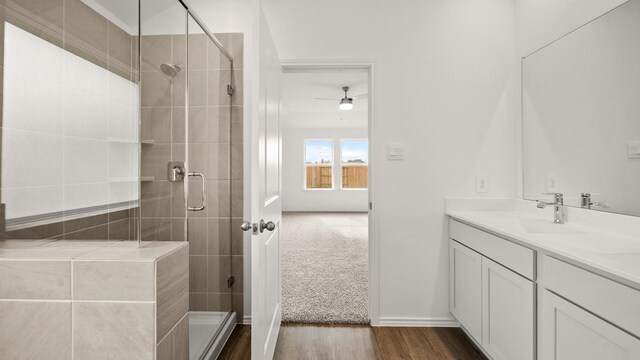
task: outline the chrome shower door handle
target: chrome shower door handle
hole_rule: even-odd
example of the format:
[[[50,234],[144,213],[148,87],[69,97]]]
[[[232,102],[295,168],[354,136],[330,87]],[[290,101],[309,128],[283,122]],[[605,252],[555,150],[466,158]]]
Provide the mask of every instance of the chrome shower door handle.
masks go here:
[[[200,177],[201,181],[202,189],[201,206],[197,207],[193,207],[187,206],[187,210],[196,212],[197,211],[201,211],[205,209],[206,205],[206,199],[205,178],[203,174],[201,173],[195,172],[192,172],[188,173],[189,178],[190,177]]]

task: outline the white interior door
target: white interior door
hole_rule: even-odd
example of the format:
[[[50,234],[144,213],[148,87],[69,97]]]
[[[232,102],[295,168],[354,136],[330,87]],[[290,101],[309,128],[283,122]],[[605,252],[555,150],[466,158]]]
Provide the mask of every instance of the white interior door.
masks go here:
[[[281,320],[280,234],[279,232],[282,213],[281,206],[281,167],[280,96],[280,78],[281,70],[280,63],[268,30],[264,21],[260,21],[258,82],[259,81],[258,99],[259,108],[252,125],[251,201],[252,205],[251,268],[251,309],[252,319],[251,338],[252,359],[265,360],[273,357]]]

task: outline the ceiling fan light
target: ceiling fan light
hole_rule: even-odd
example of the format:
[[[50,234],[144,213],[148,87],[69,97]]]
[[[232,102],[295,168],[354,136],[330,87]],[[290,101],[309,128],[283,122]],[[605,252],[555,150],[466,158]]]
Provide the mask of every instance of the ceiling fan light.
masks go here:
[[[340,100],[339,109],[342,110],[352,110],[353,108],[353,100],[349,98],[344,98]]]
[[[348,111],[353,109],[353,104],[349,103],[342,103],[339,105],[339,109],[342,110]]]

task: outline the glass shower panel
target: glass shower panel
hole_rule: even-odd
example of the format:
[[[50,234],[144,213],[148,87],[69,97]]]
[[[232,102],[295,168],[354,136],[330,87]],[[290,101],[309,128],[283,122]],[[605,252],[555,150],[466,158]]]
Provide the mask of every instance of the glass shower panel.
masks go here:
[[[187,169],[192,175],[189,182],[189,206],[196,207],[201,205],[203,189],[206,195],[205,210],[188,212],[188,237],[190,242],[192,274],[191,303],[191,311],[230,312],[232,298],[231,289],[231,226],[230,137],[230,113],[231,97],[226,90],[229,83],[229,61],[223,56],[213,41],[194,19],[189,16],[188,31],[188,84],[186,136]]]
[[[179,1],[141,0],[141,35],[140,39],[141,79],[141,167],[141,196],[140,219],[142,240],[169,241],[186,241],[187,218],[184,197],[185,188],[183,180],[185,156],[185,140],[184,133],[186,93],[187,51],[186,37],[187,25],[187,11]],[[178,167],[178,172],[172,177],[168,169]]]

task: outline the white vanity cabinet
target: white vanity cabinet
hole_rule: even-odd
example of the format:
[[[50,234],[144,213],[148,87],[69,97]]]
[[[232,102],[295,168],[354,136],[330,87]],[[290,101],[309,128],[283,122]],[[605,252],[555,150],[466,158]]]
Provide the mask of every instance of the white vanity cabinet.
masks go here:
[[[540,296],[539,345],[539,359],[550,360],[631,360],[640,359],[640,340],[600,318],[545,289]]]
[[[544,256],[542,260],[542,274],[540,284],[544,289],[539,298],[539,359],[550,360],[630,360],[640,359],[640,315],[638,311],[640,304],[640,291],[631,288],[549,256]]]
[[[481,304],[482,262],[482,256],[478,253],[455,241],[450,240],[450,272],[449,305],[450,311],[459,322],[464,326],[467,331],[477,342],[481,342],[482,322],[481,324],[482,310]]]
[[[488,356],[493,360],[640,360],[640,289],[632,283],[619,282],[600,266],[572,259],[550,250],[535,245],[535,238],[530,248],[526,236],[499,231],[495,225],[487,230],[461,222],[452,217],[450,224],[450,312]],[[622,252],[609,255],[621,256]]]
[[[522,359],[533,360],[535,355],[534,345],[535,299],[535,283],[483,256],[482,261],[482,340],[481,345],[494,360],[503,360]]]
[[[533,277],[535,253],[528,249],[456,221],[450,221],[450,310],[453,315],[484,350],[490,356],[495,360],[535,360],[535,282],[531,279],[520,274],[525,273]],[[502,265],[506,262],[513,265],[518,272]]]

